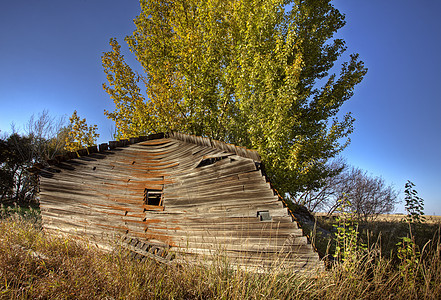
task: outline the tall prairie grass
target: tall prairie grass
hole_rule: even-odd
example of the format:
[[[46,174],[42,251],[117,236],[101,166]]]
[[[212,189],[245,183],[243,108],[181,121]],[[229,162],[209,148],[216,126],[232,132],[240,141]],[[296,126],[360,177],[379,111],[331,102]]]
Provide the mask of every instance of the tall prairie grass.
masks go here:
[[[1,220],[0,225],[0,299],[7,299],[258,299],[441,299],[441,249],[439,240],[429,242],[420,252],[417,263],[410,264],[404,260],[383,257],[377,245],[362,253],[355,253],[353,259],[349,259],[342,263],[333,263],[325,270],[308,273],[299,273],[292,270],[272,270],[267,273],[255,273],[233,269],[221,255],[211,265],[162,265],[153,260],[139,261],[130,259],[124,251],[104,252],[89,244],[64,237],[51,235],[42,231],[32,222],[14,216]]]

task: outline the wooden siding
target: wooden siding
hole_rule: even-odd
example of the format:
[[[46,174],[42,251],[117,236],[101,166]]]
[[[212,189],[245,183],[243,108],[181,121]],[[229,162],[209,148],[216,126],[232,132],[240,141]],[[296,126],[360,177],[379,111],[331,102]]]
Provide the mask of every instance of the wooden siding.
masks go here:
[[[86,235],[98,242],[106,243],[122,236],[131,243],[135,240],[145,246],[146,251],[156,245],[174,253],[175,259],[193,258],[217,253],[226,254],[233,263],[253,267],[269,266],[275,263],[302,269],[310,269],[320,265],[318,256],[291,217],[260,171],[260,159],[257,152],[204,138],[175,133],[113,144],[109,142],[110,150],[105,146],[100,147],[101,152],[95,151],[89,155],[64,161],[60,158],[51,166],[40,170],[40,203],[44,228],[81,236]],[[162,192],[162,199],[159,205],[148,205],[147,192],[154,193]]]

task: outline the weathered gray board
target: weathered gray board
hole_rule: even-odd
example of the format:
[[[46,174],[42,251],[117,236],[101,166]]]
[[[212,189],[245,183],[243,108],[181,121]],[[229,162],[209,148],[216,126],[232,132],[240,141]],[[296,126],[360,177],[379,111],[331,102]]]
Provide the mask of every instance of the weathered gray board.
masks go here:
[[[260,159],[257,152],[204,138],[175,133],[151,137],[152,139],[122,147],[105,150],[78,158],[68,160],[60,159],[51,166],[40,170],[40,203],[44,228],[81,236],[86,235],[101,243],[119,236],[131,237],[130,241],[139,241],[147,249],[157,249],[153,245],[176,252],[176,259],[217,253],[226,254],[232,263],[253,267],[268,266],[275,263],[302,269],[313,268],[320,264],[318,256],[293,220],[260,171]]]

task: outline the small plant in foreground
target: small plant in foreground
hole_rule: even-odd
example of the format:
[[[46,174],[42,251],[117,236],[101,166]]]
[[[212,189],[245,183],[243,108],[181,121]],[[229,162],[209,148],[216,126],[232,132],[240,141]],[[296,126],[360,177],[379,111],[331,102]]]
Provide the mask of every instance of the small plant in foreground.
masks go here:
[[[409,277],[409,279],[414,279],[420,260],[421,254],[416,244],[413,236],[409,237],[401,237],[402,241],[397,244],[397,255],[401,262],[399,266],[400,272],[401,277]]]
[[[415,242],[415,238],[412,229],[412,225],[420,225],[425,221],[423,209],[424,209],[424,200],[418,196],[417,191],[412,187],[416,186],[409,180],[405,185],[405,208],[408,214],[402,221],[409,223],[409,235],[406,237],[402,237],[400,242],[397,243],[397,256],[400,261],[399,268],[401,277],[403,277],[405,281],[412,285],[414,284],[420,270],[419,266],[420,262],[421,254],[418,247]],[[409,289],[409,286],[405,287]]]
[[[425,221],[424,212],[424,200],[420,197],[419,197],[417,192],[414,188],[415,184],[408,180],[408,181],[405,185],[405,208],[407,212],[407,216],[402,221],[413,224],[420,224]]]
[[[367,245],[360,243],[359,240],[358,224],[355,220],[355,213],[352,209],[351,202],[346,198],[339,200],[342,203],[338,209],[340,213],[336,220],[338,222],[333,226],[337,229],[336,236],[336,244],[334,256],[337,260],[342,260],[348,268],[354,268],[358,259],[367,251]]]

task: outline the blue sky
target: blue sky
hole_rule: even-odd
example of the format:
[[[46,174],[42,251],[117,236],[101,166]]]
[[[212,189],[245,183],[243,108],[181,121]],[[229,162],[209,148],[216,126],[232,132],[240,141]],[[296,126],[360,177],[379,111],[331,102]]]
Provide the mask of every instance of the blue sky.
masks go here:
[[[353,98],[343,106],[343,112],[351,111],[356,120],[354,133],[351,137],[352,143],[343,153],[350,164],[366,170],[374,176],[380,176],[402,192],[407,179],[413,181],[419,194],[425,201],[425,212],[429,215],[436,214],[441,215],[441,117],[440,85],[441,79],[441,19],[438,15],[441,10],[441,0],[408,1],[404,0],[372,0],[368,1],[350,0],[337,0],[333,3],[346,17],[347,25],[337,34],[346,40],[348,48],[347,54],[358,52],[369,70],[364,80],[356,89]],[[105,78],[100,58],[103,52],[109,50],[108,40],[115,36],[123,45],[123,38],[134,30],[133,20],[139,12],[139,3],[135,0],[79,0],[75,1],[59,0],[0,1],[0,131],[9,132],[12,121],[20,128],[33,115],[47,108],[52,116],[71,115],[74,110],[90,124],[97,124],[101,135],[100,143],[111,139],[112,122],[106,119],[103,113],[104,109],[113,110],[113,104],[101,86]],[[135,63],[127,52],[128,63]],[[403,205],[399,205],[398,211],[403,211]]]

